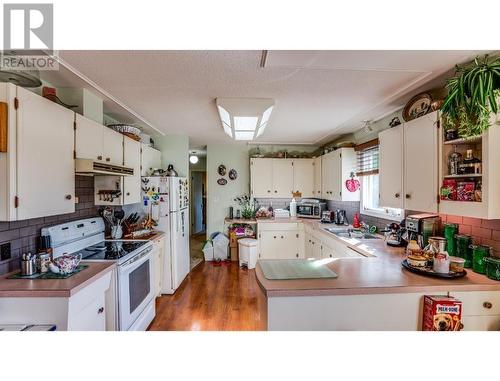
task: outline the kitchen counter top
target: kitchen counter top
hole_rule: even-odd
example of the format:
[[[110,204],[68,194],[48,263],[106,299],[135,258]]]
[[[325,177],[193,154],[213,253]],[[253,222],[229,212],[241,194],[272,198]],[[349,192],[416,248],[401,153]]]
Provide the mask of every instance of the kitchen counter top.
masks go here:
[[[467,269],[467,275],[462,278],[451,280],[427,277],[412,273],[402,268],[401,263],[404,249],[387,246],[383,239],[353,239],[341,238],[324,230],[326,226],[317,221],[301,220],[315,233],[324,238],[328,237],[342,242],[349,247],[367,257],[324,259],[326,265],[339,276],[335,279],[267,280],[257,262],[256,271],[257,281],[267,297],[296,296],[345,295],[370,294],[457,291],[500,291],[500,282],[492,280],[483,275],[475,273],[471,269]]]
[[[165,236],[165,233],[161,231],[156,231],[156,230],[151,233],[151,234],[144,236],[136,238],[131,238],[133,237],[127,238],[123,238],[116,240],[106,237],[107,242],[108,241],[150,241],[161,238],[161,237]]]
[[[75,294],[80,290],[113,269],[116,264],[112,261],[106,261],[92,262],[82,261],[81,263],[90,266],[74,275],[66,279],[7,279],[7,277],[15,273],[13,272],[0,276],[0,297],[70,297]]]

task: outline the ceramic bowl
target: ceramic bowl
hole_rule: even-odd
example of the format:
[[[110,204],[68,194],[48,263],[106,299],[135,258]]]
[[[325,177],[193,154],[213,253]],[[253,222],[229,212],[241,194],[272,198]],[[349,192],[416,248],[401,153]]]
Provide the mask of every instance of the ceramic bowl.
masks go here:
[[[76,269],[80,262],[82,258],[82,254],[66,254],[61,256],[54,259],[50,266],[50,271],[61,274],[67,274],[72,273]]]

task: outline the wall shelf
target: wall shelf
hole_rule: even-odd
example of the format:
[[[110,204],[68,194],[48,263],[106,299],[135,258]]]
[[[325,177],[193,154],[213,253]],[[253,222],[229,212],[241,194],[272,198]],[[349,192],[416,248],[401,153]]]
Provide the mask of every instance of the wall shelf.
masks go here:
[[[457,175],[445,175],[444,178],[447,179],[451,179],[468,178],[480,178],[484,175],[480,174],[459,174]]]
[[[475,136],[460,138],[448,141],[444,141],[445,146],[446,145],[462,145],[473,144],[481,142],[483,135],[479,135]]]

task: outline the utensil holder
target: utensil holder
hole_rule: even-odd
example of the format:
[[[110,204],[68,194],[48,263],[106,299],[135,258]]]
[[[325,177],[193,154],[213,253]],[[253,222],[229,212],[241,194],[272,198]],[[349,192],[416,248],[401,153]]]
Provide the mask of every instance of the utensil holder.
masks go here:
[[[29,276],[35,274],[37,271],[37,267],[36,260],[34,257],[33,259],[25,260],[21,260],[21,274],[24,276]]]

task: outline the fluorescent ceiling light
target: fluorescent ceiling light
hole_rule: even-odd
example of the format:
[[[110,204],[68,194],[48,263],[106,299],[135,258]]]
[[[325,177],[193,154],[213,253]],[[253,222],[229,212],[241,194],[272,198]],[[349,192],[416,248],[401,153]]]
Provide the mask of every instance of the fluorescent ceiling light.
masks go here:
[[[268,124],[275,103],[273,99],[261,98],[217,98],[216,102],[219,114],[222,124],[225,133],[236,140],[252,140],[260,136],[264,131]]]
[[[194,155],[191,155],[189,158],[190,163],[194,164],[198,163],[199,159],[198,156]]]

